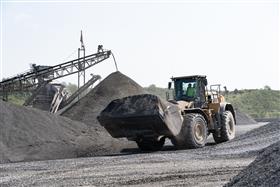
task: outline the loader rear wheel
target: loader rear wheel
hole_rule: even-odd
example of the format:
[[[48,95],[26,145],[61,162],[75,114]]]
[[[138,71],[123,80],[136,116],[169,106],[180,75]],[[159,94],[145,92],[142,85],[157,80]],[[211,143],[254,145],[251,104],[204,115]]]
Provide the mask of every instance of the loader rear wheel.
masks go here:
[[[179,134],[171,139],[171,141],[176,147],[181,148],[199,148],[204,147],[207,139],[208,130],[207,129],[207,124],[204,118],[201,114],[186,114],[184,117],[183,125],[181,130]]]
[[[145,151],[157,151],[161,150],[165,142],[165,138],[164,137],[159,140],[153,139],[145,139],[137,140],[136,142],[140,150]]]
[[[224,111],[221,117],[221,126],[220,133],[216,132],[217,133],[213,133],[213,137],[216,143],[220,143],[228,141],[234,138],[235,136],[235,121],[233,116],[231,112],[229,111]]]

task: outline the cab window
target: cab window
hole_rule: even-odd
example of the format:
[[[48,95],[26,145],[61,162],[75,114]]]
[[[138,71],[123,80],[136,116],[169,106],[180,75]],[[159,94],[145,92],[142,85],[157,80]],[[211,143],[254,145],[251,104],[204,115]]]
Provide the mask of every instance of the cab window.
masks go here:
[[[176,99],[179,100],[193,100],[196,94],[196,81],[192,79],[193,80],[189,80],[185,79],[187,80],[177,80],[175,83]]]

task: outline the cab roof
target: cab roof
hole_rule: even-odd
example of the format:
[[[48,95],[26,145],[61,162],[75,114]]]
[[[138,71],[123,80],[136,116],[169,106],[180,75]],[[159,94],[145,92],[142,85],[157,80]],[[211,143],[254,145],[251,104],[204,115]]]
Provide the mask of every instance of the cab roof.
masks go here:
[[[188,76],[174,77],[171,78],[173,81],[179,79],[195,79],[202,78],[206,78],[206,76],[204,75],[191,75],[193,76]]]

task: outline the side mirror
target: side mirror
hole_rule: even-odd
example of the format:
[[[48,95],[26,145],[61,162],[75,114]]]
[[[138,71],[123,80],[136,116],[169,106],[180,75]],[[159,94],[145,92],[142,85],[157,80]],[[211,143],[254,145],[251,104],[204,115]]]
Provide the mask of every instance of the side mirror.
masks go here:
[[[208,84],[208,83],[207,79],[204,79],[203,82],[204,86],[207,86]]]
[[[170,82],[168,82],[168,89],[170,90],[172,86],[172,83]]]

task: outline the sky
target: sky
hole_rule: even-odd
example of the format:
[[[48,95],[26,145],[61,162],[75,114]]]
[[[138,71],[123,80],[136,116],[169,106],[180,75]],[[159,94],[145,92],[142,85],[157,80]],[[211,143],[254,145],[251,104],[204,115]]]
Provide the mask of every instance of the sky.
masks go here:
[[[148,86],[152,84],[161,87],[166,87],[172,76],[199,75],[207,75],[209,84],[221,84],[230,90],[239,89],[249,89],[262,88],[267,85],[276,90],[280,90],[279,39],[279,4],[277,0],[268,0],[264,1],[256,0],[223,0],[213,1],[209,0],[163,1],[75,1],[7,1],[1,0],[1,46],[0,78],[9,77],[28,70],[32,63],[40,65],[54,65],[77,58],[77,50],[80,45],[80,31],[83,30],[83,38],[87,55],[95,53],[98,45],[102,44],[105,49],[111,50],[114,54],[120,71],[134,80],[142,86]],[[87,70],[87,80],[90,73],[99,74],[103,78],[116,70],[112,58],[111,58]],[[58,81],[77,83],[77,74]]]

